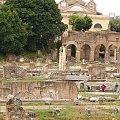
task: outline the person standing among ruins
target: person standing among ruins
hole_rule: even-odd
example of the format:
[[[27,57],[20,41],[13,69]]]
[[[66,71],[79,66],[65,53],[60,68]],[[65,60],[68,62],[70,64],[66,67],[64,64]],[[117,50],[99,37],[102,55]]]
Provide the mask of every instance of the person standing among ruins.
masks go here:
[[[106,87],[103,83],[103,85],[101,87],[102,92],[104,92]]]
[[[115,92],[117,92],[118,88],[118,84],[116,82],[115,88]]]

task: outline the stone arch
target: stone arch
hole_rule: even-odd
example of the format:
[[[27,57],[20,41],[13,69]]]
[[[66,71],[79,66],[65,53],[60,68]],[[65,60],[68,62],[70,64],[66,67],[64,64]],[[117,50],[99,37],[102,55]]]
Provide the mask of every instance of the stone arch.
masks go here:
[[[101,28],[102,30],[102,25],[100,23],[96,23],[94,26],[94,28]]]
[[[116,62],[116,57],[117,47],[112,44],[108,47],[109,62]]]
[[[88,44],[84,44],[81,48],[81,54],[80,52],[81,57],[80,55],[80,60],[83,60],[84,59],[88,61],[90,60],[90,56],[91,48]]]
[[[94,55],[94,59],[95,61],[99,61],[104,62],[105,60],[105,53],[106,49],[105,45],[101,44],[97,45],[95,48]]]
[[[67,49],[66,50],[67,60],[69,60],[76,59],[76,52],[77,48],[74,44],[70,44],[66,47]]]

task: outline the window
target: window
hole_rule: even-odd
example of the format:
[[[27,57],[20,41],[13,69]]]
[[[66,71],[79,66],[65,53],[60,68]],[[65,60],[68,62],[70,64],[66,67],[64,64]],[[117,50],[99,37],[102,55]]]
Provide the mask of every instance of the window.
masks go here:
[[[98,23],[94,25],[94,28],[102,28],[102,25]]]

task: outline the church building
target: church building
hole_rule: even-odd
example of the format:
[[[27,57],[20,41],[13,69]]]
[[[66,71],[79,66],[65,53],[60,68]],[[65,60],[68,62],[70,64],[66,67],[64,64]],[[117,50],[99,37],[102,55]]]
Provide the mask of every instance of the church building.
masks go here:
[[[81,0],[61,0],[58,5],[59,8],[62,16],[63,18],[63,22],[68,25],[69,31],[71,28],[71,26],[69,24],[69,17],[72,15],[88,16],[92,19],[93,23],[92,28],[90,30],[94,31],[99,30],[107,30],[108,28],[109,21],[109,17],[104,15],[103,16],[101,12],[100,14],[97,10],[97,6],[95,2],[93,1],[95,0],[91,0],[86,4],[87,3]]]

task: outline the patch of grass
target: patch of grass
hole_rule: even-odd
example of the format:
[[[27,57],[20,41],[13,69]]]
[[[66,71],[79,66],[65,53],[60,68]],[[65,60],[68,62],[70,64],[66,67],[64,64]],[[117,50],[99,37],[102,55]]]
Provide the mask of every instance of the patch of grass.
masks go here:
[[[0,82],[11,82],[9,83],[14,82],[36,82],[49,80],[46,78],[28,78],[26,79],[15,79],[17,80],[12,79],[6,80],[7,79],[0,80]]]
[[[78,92],[86,92],[88,91],[84,88],[80,89],[78,89]]]
[[[120,95],[118,94],[119,95],[114,95],[112,96],[113,98],[118,99]]]
[[[120,102],[118,101],[114,101],[116,102],[104,102],[99,105],[105,105],[116,106],[120,106]]]
[[[77,106],[72,102],[56,102],[52,101],[50,106],[54,106],[54,107],[58,106],[66,108],[74,106]],[[28,103],[23,103],[23,106],[43,106],[44,105],[48,106],[50,105],[46,105],[45,102],[30,102]]]
[[[23,103],[22,106],[42,106],[46,104],[43,102],[31,102],[29,103]]]
[[[102,109],[102,110],[111,114],[112,112],[113,114],[113,109]]]
[[[114,78],[112,79],[116,82],[119,82],[120,84],[120,78]]]
[[[114,114],[97,114],[91,115],[89,116],[84,113],[85,114],[81,114],[80,111],[81,110],[70,109],[72,108],[68,108],[66,109],[61,109],[60,111],[60,115],[53,115],[53,111],[54,111],[53,109],[45,110],[30,110],[34,112],[35,112],[37,116],[37,120],[112,120],[110,119],[115,118],[119,120],[118,118],[120,118],[120,114],[112,115]]]
[[[60,110],[60,115],[54,115],[53,113],[54,109],[44,110],[30,110],[36,113],[37,115],[37,120],[76,120],[73,118],[77,116],[76,115],[75,116],[76,112],[73,112],[75,111],[70,108],[66,108],[68,109],[64,109]]]

